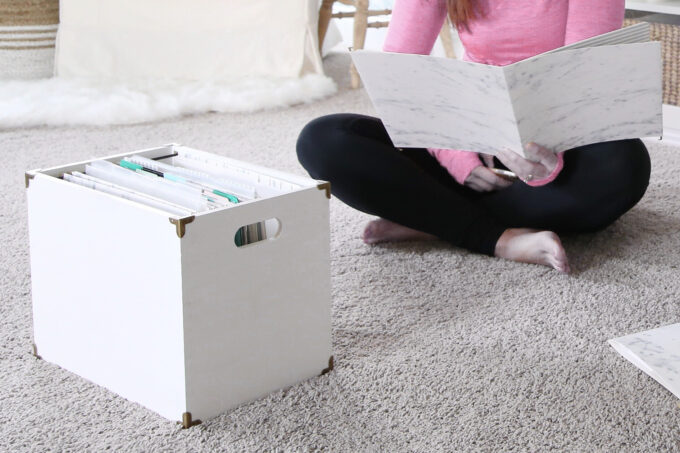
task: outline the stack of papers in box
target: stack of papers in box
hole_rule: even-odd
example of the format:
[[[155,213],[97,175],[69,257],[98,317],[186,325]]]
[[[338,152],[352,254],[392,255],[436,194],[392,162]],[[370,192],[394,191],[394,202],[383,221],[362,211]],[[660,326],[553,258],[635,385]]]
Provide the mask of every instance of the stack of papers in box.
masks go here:
[[[230,159],[213,156],[183,147],[176,147],[172,154],[152,159],[137,154],[112,161],[104,159],[93,161],[85,166],[83,171],[72,171],[61,176],[65,181],[129,200],[182,217],[218,209],[228,208],[258,198],[281,194],[299,187],[295,184],[270,175],[263,175],[247,168],[236,166]],[[239,246],[267,239],[267,224],[263,221],[244,226],[236,233],[235,242]]]
[[[608,341],[618,352],[635,365],[656,380],[680,399],[680,323],[678,323],[610,340]]]

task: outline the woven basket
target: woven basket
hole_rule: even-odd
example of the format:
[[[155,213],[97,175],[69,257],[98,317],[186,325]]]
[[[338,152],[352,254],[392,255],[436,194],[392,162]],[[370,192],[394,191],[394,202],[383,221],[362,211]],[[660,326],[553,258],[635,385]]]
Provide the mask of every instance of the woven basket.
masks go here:
[[[663,73],[663,104],[680,105],[680,26],[671,24],[649,22],[650,26],[650,36],[652,40],[660,41],[662,49]],[[633,25],[642,22],[641,20],[632,18],[625,18],[623,25],[624,27]]]
[[[54,70],[55,41],[59,20],[59,0],[0,0],[0,79],[30,79],[52,77]]]

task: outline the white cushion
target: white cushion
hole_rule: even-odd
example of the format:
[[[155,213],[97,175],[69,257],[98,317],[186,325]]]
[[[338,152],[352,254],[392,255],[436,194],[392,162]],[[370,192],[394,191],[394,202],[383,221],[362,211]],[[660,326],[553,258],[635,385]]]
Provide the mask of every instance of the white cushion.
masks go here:
[[[102,0],[61,0],[61,23],[57,39],[56,73],[60,76],[110,77],[122,79],[154,77],[164,77],[195,80],[225,80],[248,77],[298,77],[310,73],[323,74],[317,43],[318,0]]]

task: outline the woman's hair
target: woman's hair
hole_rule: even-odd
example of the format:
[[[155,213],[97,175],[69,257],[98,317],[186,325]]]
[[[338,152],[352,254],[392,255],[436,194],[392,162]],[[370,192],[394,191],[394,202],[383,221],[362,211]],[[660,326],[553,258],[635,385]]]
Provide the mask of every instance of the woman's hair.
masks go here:
[[[469,20],[477,18],[477,13],[475,10],[476,0],[447,0],[448,13],[452,23],[456,28],[456,29],[467,28]]]

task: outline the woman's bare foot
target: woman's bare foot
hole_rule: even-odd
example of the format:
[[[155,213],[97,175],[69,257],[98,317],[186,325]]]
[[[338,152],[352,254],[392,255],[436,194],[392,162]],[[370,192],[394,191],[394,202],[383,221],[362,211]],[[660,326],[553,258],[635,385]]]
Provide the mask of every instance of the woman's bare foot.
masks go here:
[[[379,218],[368,223],[364,230],[362,238],[365,243],[370,244],[391,241],[420,240],[429,240],[436,239],[436,236],[420,231],[412,229],[385,219]]]
[[[513,228],[506,229],[497,242],[495,248],[495,256],[515,261],[521,262],[538,264],[552,267],[561,272],[568,273],[570,269],[565,251],[558,236],[554,233],[550,231],[542,231],[525,228]]]

